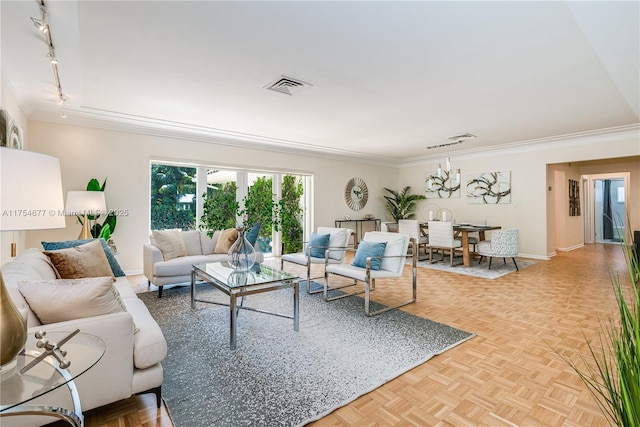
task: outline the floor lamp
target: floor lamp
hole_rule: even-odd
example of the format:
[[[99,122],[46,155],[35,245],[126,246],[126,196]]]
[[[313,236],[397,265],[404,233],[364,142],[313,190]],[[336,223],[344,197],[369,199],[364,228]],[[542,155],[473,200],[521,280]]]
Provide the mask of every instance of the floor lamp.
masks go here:
[[[15,149],[0,147],[0,231],[16,231],[61,228],[65,228],[65,220],[59,159],[44,154]],[[22,317],[10,298],[0,273],[0,374],[10,373],[15,368],[17,355],[22,349],[26,341],[26,326]],[[16,251],[16,244],[12,237],[11,249],[13,258]]]
[[[90,231],[89,216],[100,215],[98,214],[106,212],[106,206],[104,193],[101,191],[68,191],[67,194],[65,207],[68,214],[71,214],[84,217],[82,223],[83,226],[77,239],[89,239],[93,237]]]

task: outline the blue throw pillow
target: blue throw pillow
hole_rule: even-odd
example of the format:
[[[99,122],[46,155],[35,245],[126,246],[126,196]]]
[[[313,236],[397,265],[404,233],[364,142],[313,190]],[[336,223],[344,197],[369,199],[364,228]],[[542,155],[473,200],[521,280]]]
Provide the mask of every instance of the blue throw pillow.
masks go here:
[[[324,234],[320,235],[313,232],[308,243],[308,251],[310,246],[310,256],[317,258],[324,258],[326,249],[329,245],[330,238],[330,234]]]
[[[246,239],[248,240],[251,245],[255,248],[257,240],[261,226],[261,223],[257,223],[252,226],[252,228],[246,231],[245,234]]]
[[[366,261],[368,257],[383,257],[387,242],[373,242],[361,241],[358,246],[352,265],[361,268],[366,268]],[[371,258],[371,270],[379,270],[382,262],[382,258]]]
[[[45,251],[64,249],[75,247],[89,242],[96,239],[83,239],[77,240],[51,242],[41,241],[42,245]],[[103,238],[99,238],[100,242],[107,258],[113,273],[114,277],[121,277],[125,275],[113,253],[107,243]]]

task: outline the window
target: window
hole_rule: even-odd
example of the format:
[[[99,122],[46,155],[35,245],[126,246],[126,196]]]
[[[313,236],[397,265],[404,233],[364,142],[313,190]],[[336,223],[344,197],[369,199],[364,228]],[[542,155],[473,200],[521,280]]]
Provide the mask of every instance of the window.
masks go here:
[[[280,255],[281,242],[286,253],[302,250],[303,236],[309,234],[308,228],[311,221],[307,217],[307,207],[311,199],[304,189],[311,188],[308,176],[283,174],[268,174],[252,171],[225,170],[205,167],[151,163],[151,229],[179,228],[185,230],[199,229],[208,230],[218,230],[235,227],[239,223],[246,221],[248,226],[258,222],[262,224],[256,247],[262,253]]]
[[[185,230],[193,230],[196,226],[196,168],[190,167],[173,166],[160,164],[151,164],[151,230],[178,228]]]

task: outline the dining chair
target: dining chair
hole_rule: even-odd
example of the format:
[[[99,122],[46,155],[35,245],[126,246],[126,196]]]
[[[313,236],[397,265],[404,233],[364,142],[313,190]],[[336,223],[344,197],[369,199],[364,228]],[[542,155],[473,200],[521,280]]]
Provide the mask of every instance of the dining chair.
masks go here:
[[[443,249],[443,261],[444,259],[444,251],[449,249],[450,259],[450,265],[453,266],[453,263],[455,250],[462,250],[462,244],[460,239],[454,239],[453,223],[449,221],[428,221],[429,235],[429,258],[432,263],[434,263],[433,256],[433,249]]]
[[[349,246],[349,241],[353,230],[349,228],[318,227],[317,230],[305,244],[302,252],[281,255],[281,270],[284,270],[284,261],[307,267],[307,290],[308,294],[322,293],[322,289],[311,291],[311,280],[316,279],[320,279],[324,276],[311,277],[311,264],[317,264],[321,265],[342,263],[347,249]]]
[[[373,316],[415,302],[417,294],[417,255],[415,251],[412,255],[412,298],[406,301],[374,311],[370,307],[370,294],[375,288],[377,279],[402,278],[409,245],[411,243],[416,244],[408,235],[400,233],[370,231],[365,234],[356,251],[352,263],[329,264],[325,265],[324,295],[324,301],[331,301],[364,293],[364,311],[367,316]],[[328,292],[356,285],[359,281],[364,283],[364,290],[350,293],[342,292],[330,297]],[[335,275],[353,280],[350,284],[329,287],[329,275]],[[397,282],[402,282],[406,279],[397,279]]]
[[[406,234],[416,242],[415,246],[411,246],[412,254],[415,252],[417,253],[418,260],[420,260],[420,249],[422,248],[424,251],[424,255],[427,256],[429,240],[428,236],[422,233],[419,221],[417,220],[401,219],[398,223],[399,228],[398,232],[402,234]]]
[[[491,267],[491,261],[493,257],[502,257],[505,264],[506,264],[506,257],[511,257],[513,261],[517,271],[519,271],[519,269],[515,259],[518,253],[519,239],[519,234],[517,229],[494,230],[490,240],[486,240],[478,242],[478,253],[480,257],[479,265],[485,256],[489,258],[489,270]]]

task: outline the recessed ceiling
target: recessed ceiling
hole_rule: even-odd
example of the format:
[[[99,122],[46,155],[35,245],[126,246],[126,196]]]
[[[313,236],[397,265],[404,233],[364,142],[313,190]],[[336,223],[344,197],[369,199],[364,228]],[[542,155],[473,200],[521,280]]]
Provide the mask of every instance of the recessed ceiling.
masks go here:
[[[68,122],[89,118],[94,121],[123,121],[151,126],[170,126],[222,134],[298,148],[349,154],[400,162],[438,152],[475,149],[640,123],[639,2],[482,2],[434,1],[386,2],[156,1],[61,1],[47,2],[62,84],[66,95]],[[40,16],[36,1],[1,2],[2,71],[30,119],[58,120],[57,99],[45,43],[29,18]],[[314,85],[290,97],[264,88],[268,83],[283,76]],[[451,143],[450,136],[465,133],[478,135],[461,143],[429,151],[427,147]]]

